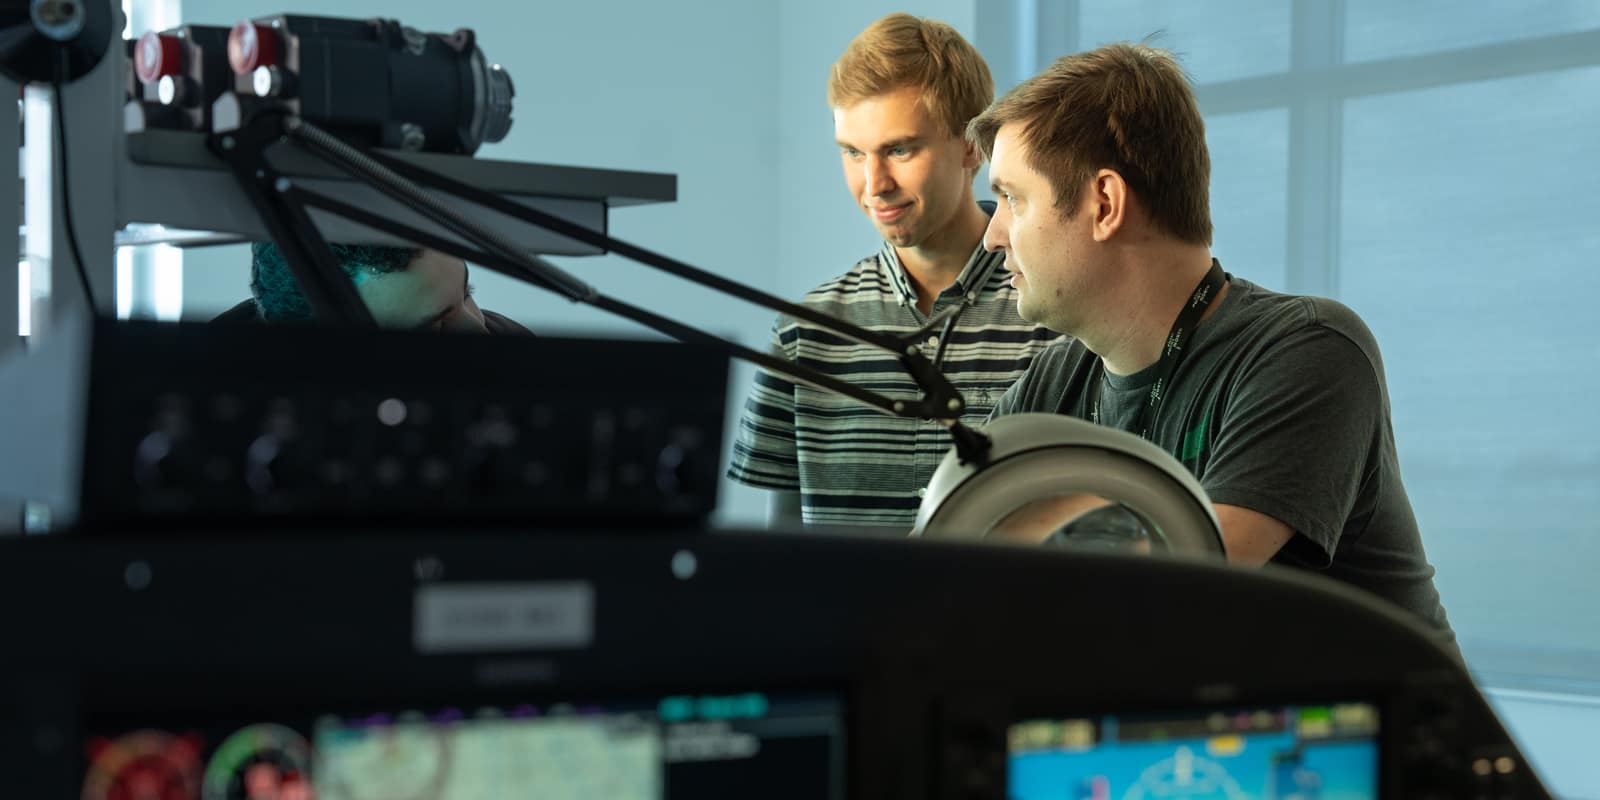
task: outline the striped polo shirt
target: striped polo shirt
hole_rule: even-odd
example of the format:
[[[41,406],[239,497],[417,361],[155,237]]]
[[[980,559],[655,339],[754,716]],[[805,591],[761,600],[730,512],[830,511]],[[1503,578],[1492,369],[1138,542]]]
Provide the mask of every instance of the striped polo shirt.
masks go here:
[[[775,490],[800,491],[805,523],[911,528],[929,478],[953,443],[947,429],[939,422],[890,416],[848,397],[798,383],[760,369],[744,409],[728,475],[745,484]],[[892,246],[885,243],[880,252],[857,263],[850,271],[807,294],[803,304],[865,328],[900,335],[910,335],[949,307],[963,306],[946,346],[942,371],[965,398],[964,424],[982,425],[993,406],[1043,348],[1061,336],[1021,319],[1003,255],[977,248],[954,284],[938,294],[930,316],[917,309],[915,292]],[[776,321],[773,332],[775,352],[792,361],[893,399],[917,400],[922,393],[893,354],[784,316]],[[930,358],[937,349],[939,330],[929,333],[923,350]]]

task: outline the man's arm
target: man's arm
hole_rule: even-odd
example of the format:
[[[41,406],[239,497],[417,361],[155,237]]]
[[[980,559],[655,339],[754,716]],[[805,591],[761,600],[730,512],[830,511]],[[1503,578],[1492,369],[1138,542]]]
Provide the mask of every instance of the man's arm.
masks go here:
[[[1287,524],[1271,516],[1244,507],[1215,503],[1214,508],[1220,524],[1227,558],[1232,563],[1255,567],[1265,565],[1294,536],[1294,530]]]
[[[1012,512],[987,533],[987,538],[999,541],[1026,544],[1040,544],[1054,532],[1081,515],[1111,502],[1099,497],[1085,494],[1075,494],[1040,499],[1029,503]]]
[[[1211,459],[1200,482],[1217,510],[1231,561],[1256,565],[1272,558],[1285,546],[1329,564],[1371,469],[1368,457],[1385,432],[1385,400],[1378,368],[1362,347],[1339,331],[1314,325],[1281,337],[1253,363],[1231,390],[1213,441],[1207,442]]]
[[[800,492],[776,490],[770,493],[769,516],[769,524],[773,527],[795,528],[803,525],[803,516]]]
[[[1219,521],[1226,554],[1230,562],[1248,566],[1260,566],[1268,562],[1292,537],[1294,532],[1290,526],[1268,515],[1243,507],[1220,504],[1214,506]],[[1053,533],[1083,514],[1108,504],[1107,500],[1091,495],[1079,494],[1044,499],[1032,502],[1013,512],[1000,522],[987,536],[992,539],[1023,544],[1040,544]]]
[[[743,408],[727,472],[728,477],[744,484],[781,493],[798,493],[800,486],[797,444],[795,438],[794,383],[783,376],[757,367],[751,389]],[[774,326],[771,353],[791,361],[792,357],[781,344],[780,333],[784,321],[781,317]]]

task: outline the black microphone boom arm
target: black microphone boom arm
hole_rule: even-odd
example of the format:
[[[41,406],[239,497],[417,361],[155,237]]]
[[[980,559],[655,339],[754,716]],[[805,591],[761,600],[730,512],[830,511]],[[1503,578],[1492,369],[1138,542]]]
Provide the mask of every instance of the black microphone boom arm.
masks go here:
[[[983,462],[988,448],[987,437],[959,423],[966,401],[939,368],[944,346],[931,361],[918,343],[932,330],[949,327],[949,314],[935,316],[925,327],[904,337],[870,330],[544,212],[511,201],[440,174],[348,143],[283,109],[265,106],[248,115],[238,129],[210,134],[207,146],[230,167],[268,228],[318,319],[368,327],[375,324],[305,209],[316,208],[463,259],[636,322],[680,340],[715,347],[733,356],[816,388],[839,393],[894,416],[937,419],[950,427],[962,462]],[[780,357],[743,346],[605,295],[559,267],[528,253],[439,200],[429,190],[448,195],[814,325],[844,337],[893,353],[924,394],[918,401],[895,400]],[[368,184],[460,238],[466,245],[374,214],[305,187],[276,170],[266,154],[273,145],[288,141],[356,180]]]

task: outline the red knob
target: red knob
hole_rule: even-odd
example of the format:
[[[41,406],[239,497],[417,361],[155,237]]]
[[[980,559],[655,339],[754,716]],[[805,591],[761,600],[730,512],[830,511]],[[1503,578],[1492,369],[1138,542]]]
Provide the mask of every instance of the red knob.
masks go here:
[[[276,65],[278,57],[277,36],[272,28],[249,20],[243,20],[236,24],[230,31],[228,43],[228,55],[230,66],[237,75],[249,75],[258,67]]]
[[[147,84],[155,82],[164,76],[180,73],[182,61],[182,43],[178,37],[153,31],[148,31],[140,37],[135,50],[135,70],[139,79]]]

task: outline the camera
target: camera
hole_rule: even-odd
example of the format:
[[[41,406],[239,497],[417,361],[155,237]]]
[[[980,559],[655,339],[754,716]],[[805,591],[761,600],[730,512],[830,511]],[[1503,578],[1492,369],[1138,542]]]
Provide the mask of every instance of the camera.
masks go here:
[[[276,105],[356,144],[393,149],[472,155],[482,144],[501,141],[511,129],[514,86],[507,71],[487,60],[469,28],[448,34],[426,33],[389,19],[366,20],[295,15],[279,15],[241,21],[230,28],[190,25],[164,31],[149,31],[128,46],[131,62],[125,126],[130,131],[159,128],[212,132],[236,128],[254,109]]]

